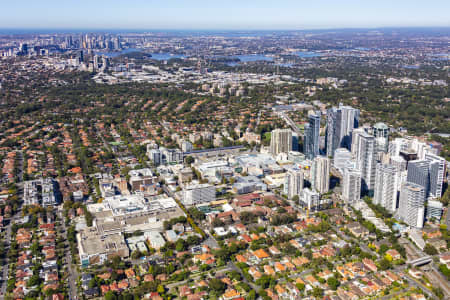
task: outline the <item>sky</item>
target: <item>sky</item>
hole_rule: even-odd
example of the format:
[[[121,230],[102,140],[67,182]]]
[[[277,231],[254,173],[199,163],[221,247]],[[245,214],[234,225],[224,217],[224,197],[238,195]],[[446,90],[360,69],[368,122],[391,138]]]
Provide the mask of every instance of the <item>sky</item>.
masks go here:
[[[59,29],[184,29],[188,30],[201,29],[242,29],[253,30],[264,29],[268,30],[297,29],[360,28],[385,27],[446,27],[450,26],[450,0],[312,0],[308,1],[298,0],[144,0],[3,0],[0,6],[0,28]]]

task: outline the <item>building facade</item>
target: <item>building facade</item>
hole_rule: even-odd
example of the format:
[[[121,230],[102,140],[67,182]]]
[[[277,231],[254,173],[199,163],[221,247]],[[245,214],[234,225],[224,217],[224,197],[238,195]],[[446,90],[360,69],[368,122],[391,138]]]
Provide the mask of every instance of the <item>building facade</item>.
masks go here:
[[[374,198],[374,203],[378,204],[387,209],[391,213],[395,212],[397,205],[397,190],[398,170],[395,166],[383,164],[377,164],[376,169],[375,183]]]
[[[314,189],[321,194],[327,193],[329,190],[330,176],[330,172],[331,162],[329,158],[322,156],[315,157],[312,165],[311,174],[311,184]]]
[[[320,125],[320,121],[321,119],[320,114],[309,115],[309,122],[305,126],[305,135],[304,152],[307,158],[311,160],[315,158],[315,157],[319,155],[319,147]]]
[[[186,186],[183,190],[183,204],[189,206],[197,205],[207,203],[209,203],[216,200],[216,191],[214,186],[207,184],[191,184],[193,185]]]
[[[270,149],[270,153],[274,155],[278,155],[280,153],[287,153],[292,150],[292,131],[289,129],[276,129],[272,131],[271,136]]]
[[[375,138],[367,133],[362,133],[359,137],[359,141],[357,146],[356,157],[356,165],[357,169],[361,171],[362,185],[363,190],[371,192],[374,188],[375,182],[376,154]]]
[[[291,199],[296,195],[300,196],[301,191],[303,190],[304,184],[304,175],[302,171],[303,170],[296,169],[292,169],[287,172],[286,177],[286,187],[288,198]]]
[[[361,196],[361,174],[360,170],[348,168],[344,170],[343,183],[343,188],[342,195],[343,199],[346,203],[350,203],[350,204],[360,200]]]
[[[400,194],[400,197],[398,213],[400,218],[407,224],[412,227],[422,228],[424,223],[424,215],[425,209],[424,205],[425,201],[425,191],[424,187],[418,184],[410,182],[406,182],[402,187]]]
[[[351,107],[347,106],[340,105],[339,107],[335,107],[328,109],[327,114],[327,123],[326,146],[326,150],[327,156],[333,156],[334,152],[337,148],[343,147],[349,149],[351,148],[351,136],[353,129],[358,128],[359,124],[359,117],[360,111]]]
[[[446,171],[446,160],[439,156],[429,153],[425,153],[425,159],[429,164],[429,195],[433,197],[438,198],[442,197],[443,191],[443,184]]]

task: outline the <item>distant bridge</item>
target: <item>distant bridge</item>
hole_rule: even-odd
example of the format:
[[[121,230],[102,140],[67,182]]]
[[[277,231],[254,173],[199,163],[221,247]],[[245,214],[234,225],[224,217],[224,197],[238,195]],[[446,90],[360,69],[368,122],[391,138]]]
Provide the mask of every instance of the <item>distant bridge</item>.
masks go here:
[[[291,127],[291,129],[299,135],[299,137],[303,135],[302,131],[299,129],[295,122],[294,123],[287,114],[283,112],[279,112],[279,116],[284,119],[287,124]]]
[[[408,260],[406,263],[416,267],[419,266],[427,264],[431,262],[432,261],[432,257],[430,256],[423,256],[425,257],[418,258],[414,260]]]

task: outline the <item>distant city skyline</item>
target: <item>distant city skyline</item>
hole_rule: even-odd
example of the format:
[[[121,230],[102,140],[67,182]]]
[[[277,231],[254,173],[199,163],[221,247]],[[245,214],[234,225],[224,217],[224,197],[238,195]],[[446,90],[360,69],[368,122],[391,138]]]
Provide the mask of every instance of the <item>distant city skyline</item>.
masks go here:
[[[201,0],[186,1],[182,0],[172,1],[143,0],[117,1],[98,0],[60,1],[52,0],[32,1],[11,1],[3,3],[0,13],[0,28],[43,29],[55,28],[60,29],[80,29],[84,28],[97,29],[200,30],[288,30],[344,28],[409,27],[450,27],[448,12],[450,8],[450,2],[441,0],[425,2],[420,0],[372,1],[345,0],[339,1],[329,0],[309,1],[281,0],[277,1],[261,0],[251,0],[243,1],[231,0],[220,2]]]

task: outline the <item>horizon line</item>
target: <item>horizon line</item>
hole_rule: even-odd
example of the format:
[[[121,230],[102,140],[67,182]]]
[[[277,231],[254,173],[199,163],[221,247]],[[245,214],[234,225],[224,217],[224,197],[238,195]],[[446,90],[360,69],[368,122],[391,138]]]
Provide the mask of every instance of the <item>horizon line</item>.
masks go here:
[[[370,27],[366,26],[358,27],[333,27],[293,29],[295,28],[280,28],[276,29],[264,28],[255,28],[251,29],[241,28],[194,28],[190,29],[174,28],[117,28],[91,27],[93,28],[85,27],[66,27],[56,28],[46,27],[36,28],[22,27],[24,28],[16,27],[0,27],[0,34],[10,31],[13,33],[15,31],[20,31],[32,33],[38,33],[44,31],[48,32],[51,31],[72,31],[82,32],[91,31],[101,32],[114,31],[116,32],[125,31],[130,33],[135,32],[165,32],[163,31],[172,32],[278,32],[289,31],[293,32],[310,31],[344,30],[375,30],[398,29],[450,29],[450,25],[438,26],[440,25],[434,25],[410,26],[407,25],[403,26],[378,26]]]

